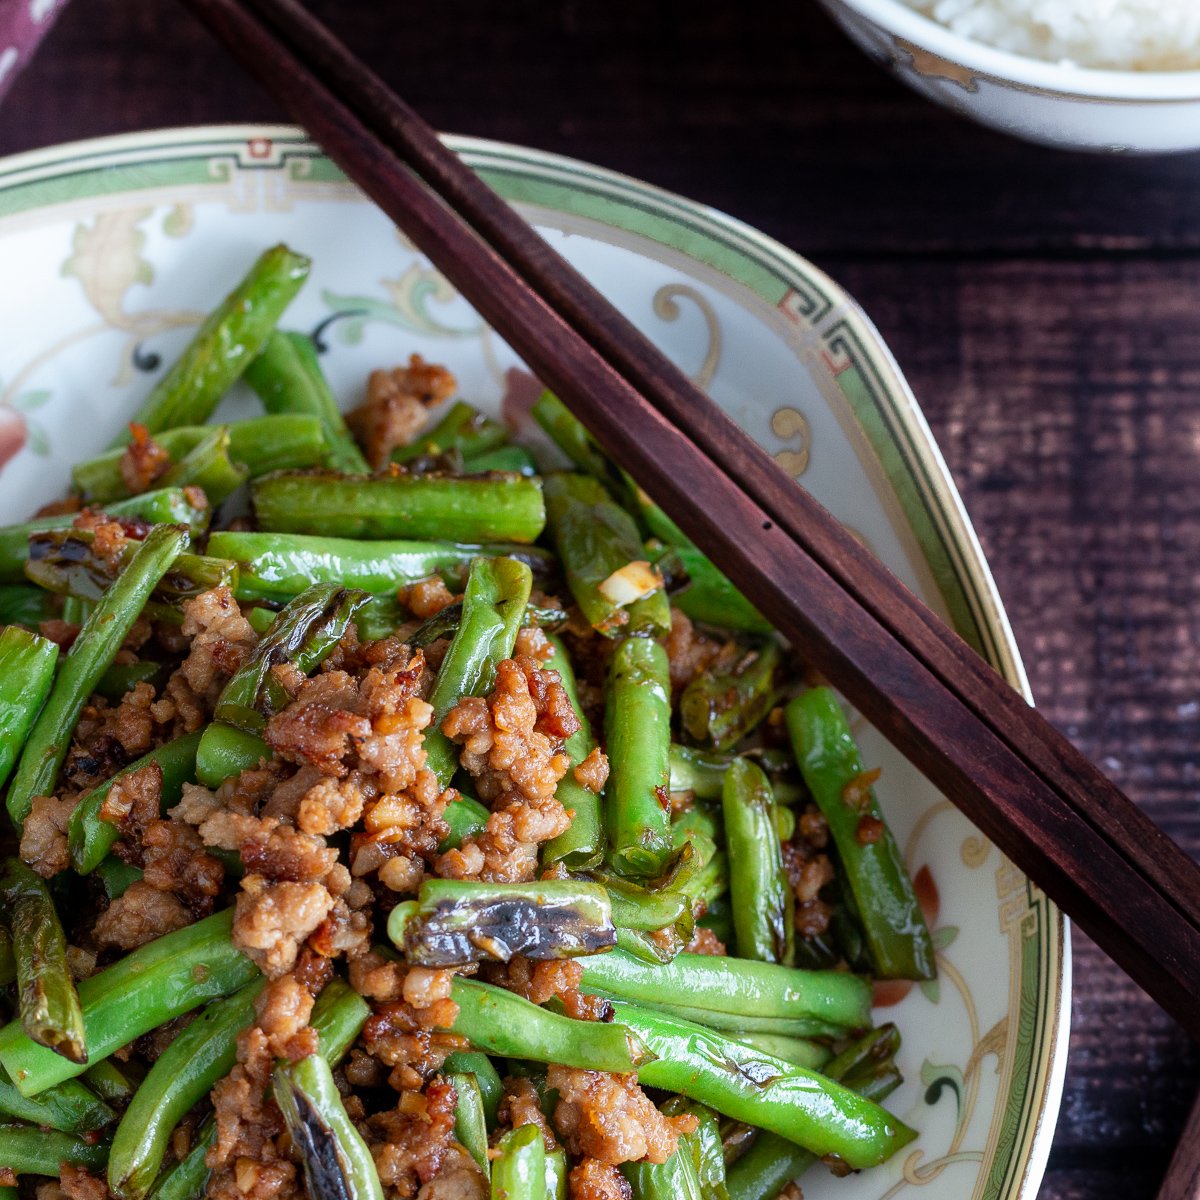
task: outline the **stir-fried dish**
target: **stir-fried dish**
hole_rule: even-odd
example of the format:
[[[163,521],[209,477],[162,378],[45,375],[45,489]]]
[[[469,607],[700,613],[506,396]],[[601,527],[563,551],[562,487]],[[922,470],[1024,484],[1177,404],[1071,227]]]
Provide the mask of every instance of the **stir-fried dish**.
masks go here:
[[[305,258],[275,246],[210,317],[107,454],[75,465],[69,498],[0,533],[0,787],[6,787],[0,870],[0,1200],[174,1200],[297,1197],[338,1200],[795,1200],[798,1176],[819,1159],[837,1175],[883,1164],[915,1134],[879,1103],[898,1085],[896,1027],[871,1025],[872,981],[932,978],[934,951],[912,886],[837,697],[808,672],[755,609],[548,393],[514,429],[458,401],[452,375],[419,359],[369,376],[364,403],[343,418],[309,338],[275,328],[309,270]],[[214,408],[239,378],[260,397],[265,415],[214,425]]]

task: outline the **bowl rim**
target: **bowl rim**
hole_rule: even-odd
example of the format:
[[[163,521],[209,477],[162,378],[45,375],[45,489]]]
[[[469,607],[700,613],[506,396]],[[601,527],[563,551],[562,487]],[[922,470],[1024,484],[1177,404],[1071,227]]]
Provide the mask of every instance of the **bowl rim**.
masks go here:
[[[955,568],[977,588],[978,608],[971,618],[991,632],[990,652],[996,667],[1032,704],[1032,696],[1010,622],[977,535],[939,447],[909,385],[881,334],[846,290],[804,257],[753,227],[721,211],[617,171],[558,154],[491,139],[445,134],[443,139],[481,173],[515,159],[520,170],[543,177],[555,192],[564,182],[585,181],[598,185],[604,216],[585,212],[585,217],[625,229],[607,207],[637,192],[638,210],[685,216],[698,227],[722,233],[722,244],[758,258],[769,257],[837,299],[837,307],[865,336],[887,385],[894,444],[912,443],[923,469],[924,486],[944,504],[941,534],[963,552]],[[284,150],[324,159],[324,155],[297,126],[263,123],[232,123],[155,128],[54,145],[0,158],[0,201],[8,190],[25,193],[11,211],[0,204],[0,221],[48,208],[81,213],[80,201],[111,203],[113,195],[131,189],[161,194],[164,185],[140,169],[148,162],[168,162],[176,153],[191,157],[234,152],[238,166],[279,169],[289,160]],[[1028,1072],[1031,1097],[1015,1116],[1027,1147],[1009,1160],[1010,1172],[1001,1180],[979,1179],[975,1195],[996,1195],[999,1186],[1010,1200],[1032,1200],[1044,1174],[1060,1110],[1069,1048],[1073,967],[1071,925],[1062,911],[1027,880],[1024,887],[1044,911],[1051,949],[1040,969],[1025,969],[1037,983],[1044,1034],[1036,1061],[1013,1060],[1010,1070]],[[758,289],[707,258],[691,243],[673,248],[712,267],[752,293]],[[545,204],[530,195],[511,196],[509,201],[536,210],[574,212],[561,199]],[[80,186],[85,180],[105,178],[100,192]],[[637,238],[668,245],[639,226]],[[42,188],[48,182],[56,184],[54,200]]]
[[[902,0],[829,0],[831,4],[844,6],[895,35],[931,51],[947,61],[1000,84],[1014,84],[1023,89],[1079,100],[1098,102],[1157,103],[1200,101],[1200,69],[1162,71],[1081,67],[1029,57],[968,38],[911,7]]]

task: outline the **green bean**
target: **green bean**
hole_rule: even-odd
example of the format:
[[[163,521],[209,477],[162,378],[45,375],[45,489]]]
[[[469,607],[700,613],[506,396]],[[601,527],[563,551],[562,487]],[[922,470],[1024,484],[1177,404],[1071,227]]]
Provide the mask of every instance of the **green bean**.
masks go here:
[[[807,972],[775,964],[686,953],[678,956],[670,965],[656,968],[643,966],[618,950],[581,960],[584,985],[605,989],[633,1001],[657,1003],[685,1004],[746,1019],[765,1018],[816,1020],[841,1029],[860,1029],[870,1025],[871,988],[867,980],[844,972]]]
[[[16,968],[11,935],[6,925],[0,924],[0,987],[5,986],[16,979]]]
[[[671,827],[672,843],[677,855],[676,863],[682,865],[682,856],[690,850],[694,856],[693,868],[674,887],[694,903],[708,906],[728,890],[728,857],[723,850],[717,848],[713,822],[703,823],[698,819],[706,815],[699,809],[673,816]]]
[[[148,1193],[159,1171],[172,1132],[182,1117],[235,1065],[238,1035],[255,1021],[255,1001],[265,982],[259,977],[229,997],[211,1002],[201,1014],[176,1036],[154,1063],[114,1133],[108,1164],[108,1182],[111,1191],[123,1200],[139,1200]]]
[[[651,964],[660,964],[670,962],[683,948],[686,943],[674,935],[674,930],[668,930],[666,935],[660,934],[653,937],[645,931],[623,928],[617,930],[617,946],[625,953],[643,962]]]
[[[673,743],[670,752],[671,792],[692,791],[695,799],[703,801],[720,800],[725,773],[729,766],[738,756]],[[753,750],[741,755],[760,765],[769,777],[776,804],[793,805],[807,799],[807,790],[795,780],[793,772],[794,766],[790,755],[772,750]]]
[[[768,1015],[737,1014],[664,1000],[646,1001],[638,1000],[639,1004],[649,1010],[740,1038],[747,1033],[758,1033],[802,1039],[829,1039],[845,1036],[846,1029],[831,1022],[813,1017],[788,1018]],[[612,990],[597,986],[588,989],[603,998],[617,1001],[625,998]],[[661,964],[672,964],[677,955],[658,959]],[[732,929],[727,935],[732,941]]]
[[[264,635],[273,623],[278,614],[277,610],[258,605],[243,610],[243,614],[254,631],[260,637]]]
[[[110,854],[101,861],[95,869],[95,875],[100,881],[109,900],[118,899],[135,882],[143,878],[143,871],[134,865],[124,863],[114,855]]]
[[[525,883],[493,883],[433,878],[422,883],[416,909],[402,921],[396,917],[404,912],[398,905],[388,923],[388,935],[410,964],[431,967],[454,966],[489,960],[509,961],[515,954],[538,960],[591,955],[616,943],[616,935],[608,893],[598,884],[564,879]]]
[[[816,1162],[817,1156],[775,1133],[764,1132],[759,1135],[750,1149],[729,1168],[726,1181],[730,1200],[774,1200],[788,1183],[796,1179]],[[876,1102],[885,1098],[900,1083],[896,1072],[885,1069],[866,1076],[846,1077],[847,1064],[861,1057],[863,1053],[878,1053],[881,1041],[886,1039],[893,1055],[899,1039],[894,1037],[894,1026],[883,1026],[852,1046],[842,1055],[827,1064],[823,1072],[833,1079],[845,1082],[846,1086]]]
[[[348,984],[336,976],[323,988],[314,1005],[309,1022],[310,1026],[317,1032],[319,1052],[331,1066],[336,1066],[350,1049],[370,1014],[370,1005]]]
[[[466,460],[488,452],[503,445],[508,439],[508,433],[504,426],[488,417],[463,401],[455,401],[436,425],[407,444],[393,450],[390,458],[393,462],[404,464],[424,456],[436,457],[455,450]]]
[[[449,833],[439,847],[440,852],[459,848],[466,838],[478,836],[486,830],[491,812],[472,796],[460,792],[456,799],[452,800],[444,810],[443,817],[449,827]]]
[[[281,315],[306,280],[311,261],[280,244],[265,251],[233,291],[207,317],[183,353],[154,388],[133,419],[153,433],[173,427],[206,422],[217,404],[260,351]],[[130,440],[126,431],[113,444],[124,445]]]
[[[118,703],[125,695],[142,682],[152,682],[167,674],[163,664],[150,661],[136,661],[131,663],[113,663],[105,672],[97,684],[95,693],[114,703]]]
[[[633,520],[610,496],[601,483],[590,476],[562,473],[548,476],[544,483],[546,512],[551,534],[572,594],[584,617],[600,634],[610,637],[631,632],[656,636],[670,630],[669,606],[659,573],[645,562],[643,549]]]
[[[366,593],[320,583],[311,587],[289,603],[222,690],[214,709],[217,720],[252,733],[262,732],[270,716],[286,707],[291,698],[272,673],[273,668],[283,662],[293,663],[303,674],[309,674],[330,653],[344,635],[354,613],[367,599]]]
[[[162,487],[157,490],[107,504],[104,509],[110,516],[133,518],[150,523],[186,524],[194,534],[204,533],[211,511],[203,496],[195,492],[188,493],[182,487]],[[25,580],[24,565],[29,556],[29,536],[34,533],[70,529],[78,515],[72,512],[31,519],[24,523],[0,528],[0,582],[14,584]]]
[[[545,1200],[546,1171],[544,1142],[540,1128],[534,1124],[528,1124],[511,1131],[500,1140],[491,1171],[491,1200]]]
[[[880,978],[931,979],[937,974],[931,939],[898,845],[885,821],[843,711],[831,689],[821,687],[804,692],[786,706],[786,720],[796,758],[807,785],[826,820],[840,860],[842,872],[862,925],[875,975]]]
[[[790,962],[794,947],[793,897],[783,863],[782,848],[775,828],[773,796],[765,773],[748,759],[738,759],[729,767],[724,780],[722,809],[724,818],[733,919],[739,957],[773,963]]]
[[[319,471],[303,473],[283,472],[256,480],[250,489],[259,527],[271,531],[373,539],[421,538],[468,542],[510,541],[526,543],[536,541],[546,522],[540,482],[519,476],[499,475],[466,478],[437,474],[418,475],[402,473],[373,476],[344,476]]]
[[[257,967],[230,942],[233,913],[230,909],[158,938],[78,985],[87,1044],[93,1060],[103,1059],[113,1051],[154,1028],[214,998],[230,994],[257,977]],[[32,1042],[14,1021],[0,1030],[0,1062],[22,1093],[31,1096],[83,1072],[84,1068]]]
[[[745,737],[769,714],[777,695],[777,678],[781,657],[779,644],[772,640],[744,653],[732,668],[717,672],[699,672],[686,686],[680,698],[680,714],[683,727],[695,741],[708,744],[718,751],[728,751]]]
[[[367,472],[367,463],[349,431],[333,394],[322,372],[313,341],[303,333],[275,331],[268,338],[261,352],[245,370],[245,380],[258,395],[269,414],[310,414],[320,419],[329,448],[328,465],[334,469],[349,473]]]
[[[823,1069],[833,1056],[832,1051],[824,1044],[811,1039],[743,1030],[735,1032],[738,1041],[788,1062],[808,1069],[827,1073]]]
[[[0,871],[0,892],[12,937],[17,979],[21,1024],[30,1039],[75,1063],[87,1064],[88,1052],[79,999],[67,960],[65,936],[46,883],[18,858],[8,858]]]
[[[479,1087],[486,1120],[489,1128],[495,1128],[498,1118],[498,1109],[504,1095],[503,1083],[498,1072],[487,1055],[478,1051],[454,1051],[446,1058],[443,1068],[446,1072],[469,1074],[474,1077]]]
[[[628,1072],[644,1059],[645,1049],[621,1024],[578,1021],[539,1007],[509,991],[456,976],[452,985],[452,997],[460,1009],[450,1031],[468,1039],[475,1048],[491,1054],[602,1071]]]
[[[35,631],[42,622],[54,618],[58,612],[57,601],[42,589],[33,586],[0,584],[0,626],[19,625]]]
[[[142,543],[136,540],[126,543],[118,564],[96,553],[94,532],[81,530],[48,530],[30,535],[29,558],[25,564],[26,576],[41,587],[65,595],[69,604],[72,598],[88,602],[98,601],[119,577],[119,571],[130,563]],[[171,601],[193,597],[216,586],[236,587],[237,566],[224,560],[181,552],[154,588],[155,594]],[[64,619],[76,620],[64,605]]]
[[[162,475],[160,482],[168,486],[189,486],[201,488],[213,506],[220,504],[246,481],[249,473],[245,465],[233,461],[230,451],[230,435],[228,426],[215,426],[208,435]]]
[[[614,922],[619,928],[647,931],[657,931],[673,926],[691,913],[687,897],[681,892],[664,888],[652,890],[614,876],[599,874],[595,877],[603,884],[610,898]]]
[[[542,429],[579,470],[610,486],[619,485],[620,477],[613,465],[585,427],[556,396],[546,390],[531,408],[531,414]]]
[[[334,583],[381,595],[391,595],[399,588],[436,574],[461,587],[474,557],[513,557],[528,563],[541,576],[553,571],[553,558],[542,548],[515,544],[474,545],[439,541],[372,541],[293,534],[218,531],[209,537],[209,554],[238,562],[239,576],[236,595],[240,601],[287,601],[315,583]]]
[[[575,779],[574,769],[588,757],[596,745],[590,725],[580,703],[575,675],[565,644],[556,635],[546,633],[547,638],[556,652],[546,665],[558,673],[559,679],[581,727],[564,742],[562,752],[569,758],[570,766],[558,784],[555,795],[571,815],[571,826],[543,847],[543,862],[548,865],[560,862],[570,870],[586,870],[598,865],[604,855],[605,839],[600,797]]]
[[[470,1155],[486,1179],[490,1179],[490,1169],[488,1157],[488,1135],[481,1088],[475,1076],[469,1073],[445,1072],[444,1079],[454,1087],[457,1099],[454,1132],[455,1138]]]
[[[108,1141],[89,1134],[81,1135],[45,1130],[32,1125],[0,1124],[0,1163],[18,1175],[42,1175],[58,1178],[62,1162],[96,1171],[103,1169],[108,1153]]]
[[[24,1097],[10,1079],[4,1070],[0,1067],[0,1116],[18,1119],[35,1125],[70,1133],[93,1132],[112,1122],[116,1115],[110,1106],[91,1092],[84,1084],[76,1080],[68,1080],[33,1097]]]
[[[726,1164],[719,1114],[706,1106],[676,1095],[663,1104],[663,1113],[669,1117],[684,1115],[694,1116],[698,1123],[695,1132],[686,1136],[686,1144],[692,1153],[705,1200],[728,1200],[726,1185]]]
[[[676,1095],[667,1101],[662,1110],[666,1116],[693,1115],[704,1120],[693,1133],[680,1135],[675,1153],[665,1162],[660,1164],[644,1161],[623,1164],[620,1169],[633,1190],[634,1200],[724,1200],[724,1162],[717,1116],[704,1106],[692,1104]],[[711,1143],[715,1135],[716,1154],[714,1162]]]
[[[201,1128],[194,1144],[188,1154],[160,1177],[150,1193],[152,1200],[199,1200],[204,1194],[211,1171],[206,1162],[207,1154],[216,1141],[216,1126],[210,1117]]]
[[[34,796],[52,794],[80,712],[141,612],[143,604],[187,542],[188,534],[184,527],[160,525],[151,530],[124,571],[96,605],[64,661],[47,700],[29,734],[7,798],[8,813],[19,829],[27,816]]]
[[[616,1019],[629,1024],[658,1057],[638,1068],[639,1082],[689,1096],[733,1119],[747,1122],[787,1138],[821,1156],[836,1155],[854,1170],[880,1164],[917,1135],[890,1113],[829,1079],[746,1046],[704,1027],[622,1002],[614,1003]]]
[[[262,762],[270,762],[274,752],[259,736],[220,722],[215,722],[203,730],[196,754],[196,779],[211,790],[219,787],[226,779],[258,766]]]
[[[672,545],[689,546],[693,545],[675,523],[644,491],[628,473],[610,461],[583,424],[551,393],[545,392],[533,406],[532,415],[549,437],[580,470],[602,482],[619,498],[626,509],[646,527],[650,534]]]
[[[661,875],[671,852],[668,787],[671,704],[670,678],[666,653],[658,642],[645,638],[626,638],[619,643],[610,662],[605,712],[605,737],[610,768],[605,804],[610,864],[621,874],[646,877]]]
[[[347,1114],[327,1062],[319,1055],[311,1055],[295,1063],[279,1063],[272,1074],[273,1093],[303,1167],[310,1195],[317,1199],[343,1195],[351,1200],[383,1200],[383,1191],[370,1151]]]
[[[560,1147],[555,1150],[545,1153],[545,1200],[568,1200],[569,1188],[569,1166],[565,1150]]]
[[[505,445],[477,455],[465,457],[463,465],[464,474],[473,475],[500,472],[518,474],[529,477],[538,474],[538,467],[534,458],[524,447],[517,445]]]
[[[698,1176],[694,1157],[687,1146],[687,1137],[681,1137],[675,1153],[663,1163],[655,1163],[648,1160],[623,1163],[619,1169],[630,1186],[634,1200],[706,1200]]]
[[[113,785],[119,780],[152,764],[157,764],[162,773],[161,790],[163,811],[177,803],[182,795],[183,785],[194,778],[197,750],[202,736],[198,732],[186,735],[156,748],[119,771],[109,780],[95,789],[76,805],[68,821],[67,836],[73,869],[80,874],[87,874],[96,869],[120,837],[120,830],[115,824],[102,818],[101,810]]]
[[[245,466],[251,479],[278,470],[301,469],[325,464],[326,446],[322,423],[317,417],[304,415],[260,417],[229,423],[229,456],[234,462]],[[125,450],[117,447],[92,460],[76,464],[72,469],[73,486],[88,502],[111,508],[111,502],[131,495],[119,467]],[[161,431],[153,439],[176,463],[210,435],[211,427],[206,425],[189,425]]]
[[[693,621],[734,631],[771,636],[773,627],[711,562],[704,554],[693,546],[674,543],[667,548],[647,547],[647,553],[667,578],[672,603]],[[675,587],[678,575],[686,576],[687,584],[677,591]]]
[[[132,1098],[136,1089],[133,1084],[115,1065],[111,1059],[106,1059],[89,1066],[82,1076],[82,1082],[103,1100],[110,1104],[127,1105]],[[77,1081],[68,1081],[57,1086],[60,1089],[74,1086]],[[59,1089],[50,1089],[38,1096],[39,1100]]]
[[[10,626],[0,630],[0,787],[6,781],[52,689],[59,655],[58,647],[54,642],[15,626]]]
[[[512,656],[517,633],[532,588],[532,575],[527,565],[508,558],[476,558],[471,565],[464,596],[462,620],[440,667],[430,700],[433,710],[433,722],[424,739],[428,769],[434,773],[441,787],[447,787],[458,764],[458,747],[441,732],[440,725],[447,713],[465,696],[485,696],[493,686],[497,663]]]
[[[772,810],[772,817],[777,837],[781,843],[787,843],[793,839],[797,823],[795,812],[791,809],[783,805],[775,803]]]

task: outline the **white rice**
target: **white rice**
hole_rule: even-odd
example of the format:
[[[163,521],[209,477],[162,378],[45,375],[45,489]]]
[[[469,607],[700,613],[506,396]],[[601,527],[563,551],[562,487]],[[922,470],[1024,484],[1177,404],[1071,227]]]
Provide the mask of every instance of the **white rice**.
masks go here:
[[[1176,70],[1200,67],[1200,0],[907,0],[907,3],[967,37],[1017,54],[1084,67],[1153,70]]]

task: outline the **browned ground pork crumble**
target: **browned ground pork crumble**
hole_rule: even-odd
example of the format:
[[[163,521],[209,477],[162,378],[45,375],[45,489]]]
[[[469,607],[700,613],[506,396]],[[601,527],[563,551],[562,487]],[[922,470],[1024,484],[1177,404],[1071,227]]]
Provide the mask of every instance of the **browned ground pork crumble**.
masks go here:
[[[554,646],[536,625],[520,631],[513,657],[500,663],[490,693],[461,700],[440,723],[490,815],[485,831],[444,854],[445,808],[456,797],[427,770],[424,740],[434,716],[429,698],[446,642],[415,650],[400,635],[459,599],[438,577],[401,589],[397,598],[413,621],[393,636],[361,645],[353,627],[311,679],[285,664],[273,669],[289,700],[263,731],[274,756],[212,790],[188,783],[176,805],[163,812],[163,773],[156,763],[124,776],[111,787],[100,814],[120,831],[114,852],[143,876],[111,903],[92,879],[96,903],[68,926],[71,968],[80,979],[132,949],[221,908],[234,906],[233,940],[267,976],[254,1024],[239,1037],[236,1065],[173,1133],[165,1166],[188,1155],[201,1120],[211,1111],[217,1129],[207,1194],[217,1200],[300,1200],[306,1190],[268,1080],[276,1059],[299,1060],[317,1049],[309,1021],[315,998],[337,970],[369,1002],[372,1015],[334,1075],[350,1115],[369,1146],[388,1200],[484,1200],[487,1181],[453,1135],[456,1095],[440,1073],[447,1054],[467,1044],[446,1030],[458,1012],[450,993],[454,973],[473,974],[540,1004],[555,998],[577,1020],[612,1020],[611,1004],[582,991],[579,962],[526,960],[438,970],[411,967],[374,948],[394,904],[415,894],[426,877],[527,881],[538,873],[538,848],[567,828],[571,817],[554,795],[570,764],[562,745],[580,726],[554,666]],[[221,690],[259,640],[232,594],[220,586],[184,604],[182,626],[139,620],[117,661],[154,660],[171,666],[162,683],[140,683],[116,703],[92,696],[78,723],[56,795],[35,797],[20,843],[20,855],[46,878],[68,867],[66,821],[82,796],[150,749],[207,725]],[[550,1151],[562,1144],[573,1156],[568,1185],[572,1200],[632,1200],[631,1187],[617,1168],[627,1161],[665,1162],[696,1118],[664,1116],[633,1077],[554,1066],[545,1082],[556,1098],[547,1117],[529,1079],[508,1078],[494,1142],[509,1129],[533,1123]],[[371,375],[365,403],[350,418],[373,466],[378,467],[425,422],[426,409],[454,392],[454,377],[414,356],[406,367]],[[785,854],[799,931],[809,938],[824,931],[830,914],[819,893],[832,877],[824,819],[809,805]],[[732,648],[673,610],[667,649],[674,690],[727,658]],[[598,726],[610,645],[569,610],[566,631],[585,711]],[[170,460],[138,427],[119,465],[131,492],[153,487]],[[39,1186],[38,1200],[109,1200],[105,1182],[66,1165],[60,1181]],[[115,570],[131,528],[84,510],[75,520]],[[117,1058],[153,1060],[190,1018],[183,1018],[120,1050]],[[578,783],[600,794],[608,777],[608,760],[598,747],[573,769]],[[726,948],[710,930],[698,927],[688,949],[722,955]],[[78,627],[54,620],[42,632],[68,646]],[[555,596],[538,593],[538,606],[563,607]],[[225,867],[235,855],[245,869],[240,879]],[[674,808],[691,805],[685,792],[671,797]]]

